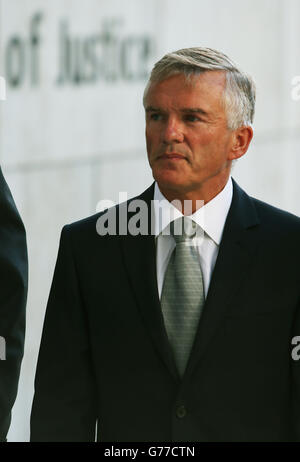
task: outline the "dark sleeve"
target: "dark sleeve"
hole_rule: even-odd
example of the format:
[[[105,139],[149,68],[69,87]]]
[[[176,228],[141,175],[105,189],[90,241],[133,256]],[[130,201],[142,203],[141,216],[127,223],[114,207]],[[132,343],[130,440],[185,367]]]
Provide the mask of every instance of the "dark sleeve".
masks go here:
[[[35,380],[35,392],[31,416],[31,441],[60,441],[64,442],[87,441],[95,441],[96,408],[95,389],[95,381],[92,369],[86,316],[81,298],[78,277],[71,245],[69,228],[67,225],[62,232],[56,265],[45,317],[42,337]]]
[[[11,410],[16,398],[20,369],[24,348],[25,322],[25,312],[27,293],[27,284],[28,270],[26,236],[24,227],[0,167],[0,441],[5,441],[11,419]]]

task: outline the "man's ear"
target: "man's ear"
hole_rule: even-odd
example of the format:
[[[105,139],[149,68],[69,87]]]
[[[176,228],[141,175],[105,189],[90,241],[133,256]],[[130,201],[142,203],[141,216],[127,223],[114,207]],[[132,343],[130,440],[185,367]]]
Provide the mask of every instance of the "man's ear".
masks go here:
[[[243,126],[233,131],[233,133],[232,146],[229,159],[232,160],[237,159],[243,156],[247,151],[250,143],[253,137],[253,131],[252,127],[248,126]]]

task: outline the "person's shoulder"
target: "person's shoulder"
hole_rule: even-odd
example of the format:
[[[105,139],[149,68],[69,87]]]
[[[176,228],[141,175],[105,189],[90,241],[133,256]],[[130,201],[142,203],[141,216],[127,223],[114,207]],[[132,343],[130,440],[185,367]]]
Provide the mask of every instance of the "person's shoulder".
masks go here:
[[[97,231],[97,227],[102,217],[108,217],[113,220],[115,218],[117,226],[119,218],[121,209],[128,209],[129,204],[134,201],[139,200],[143,200],[147,202],[153,198],[154,185],[153,183],[150,187],[140,194],[127,200],[127,201],[110,206],[112,207],[107,208],[102,211],[84,218],[71,223],[67,224],[63,227],[63,233],[75,235],[93,235],[99,236],[99,233]]]
[[[106,211],[105,209],[104,211],[100,212],[97,213],[73,222],[66,224],[63,228],[63,232],[75,234],[84,232],[84,233],[88,232],[88,234],[91,230],[95,230],[96,225],[97,221]]]
[[[255,207],[259,221],[259,225],[257,228],[258,236],[263,241],[265,246],[272,248],[277,256],[284,254],[290,261],[299,261],[300,255],[300,218],[294,214],[258,199],[251,197],[251,199]]]
[[[254,197],[251,197],[256,209],[259,218],[261,222],[265,222],[279,226],[288,229],[288,228],[298,230],[300,231],[300,217],[292,213],[287,211],[265,202]]]
[[[252,210],[254,209],[258,219],[261,224],[267,223],[276,224],[299,229],[300,223],[300,217],[288,211],[266,202],[256,197],[249,194],[232,178],[233,188],[233,198],[237,198],[236,199],[235,203],[238,203],[240,213],[246,206],[249,211],[249,205]]]

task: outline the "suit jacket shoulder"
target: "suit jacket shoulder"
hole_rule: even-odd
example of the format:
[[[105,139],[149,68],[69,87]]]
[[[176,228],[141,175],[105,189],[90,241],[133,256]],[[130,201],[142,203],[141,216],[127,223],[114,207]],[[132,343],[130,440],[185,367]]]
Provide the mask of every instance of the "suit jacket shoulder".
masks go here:
[[[250,224],[252,220],[254,224],[260,223],[260,231],[272,232],[273,234],[290,233],[299,233],[300,229],[300,218],[296,215],[271,205],[256,198],[247,195],[247,194],[233,179],[233,201],[232,199],[231,209],[234,209],[234,213],[235,217],[239,216],[241,220],[246,224]]]
[[[262,223],[267,223],[271,226],[274,226],[277,230],[288,231],[300,231],[300,217],[297,216],[291,213],[271,205],[255,198],[251,198],[253,201],[257,211],[259,217]]]
[[[85,236],[93,234],[96,236],[100,234],[97,231],[97,223],[99,219],[108,213],[111,218],[116,220],[116,231],[118,230],[120,214],[122,208],[128,209],[129,204],[134,201],[138,201],[142,200],[149,206],[154,194],[154,182],[152,185],[139,195],[129,199],[128,201],[116,205],[110,208],[92,215],[85,218],[64,226],[64,232],[73,234],[72,236]],[[117,231],[116,234],[112,233],[112,236],[116,236],[118,233]],[[109,237],[108,235],[103,237]],[[150,206],[149,211],[150,213]]]

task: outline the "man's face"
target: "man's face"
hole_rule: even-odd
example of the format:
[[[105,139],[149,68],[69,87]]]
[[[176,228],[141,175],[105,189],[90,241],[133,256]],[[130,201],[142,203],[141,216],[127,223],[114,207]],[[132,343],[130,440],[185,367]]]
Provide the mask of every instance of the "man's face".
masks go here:
[[[151,84],[145,101],[146,119],[146,137],[148,157],[153,175],[162,190],[170,190],[184,193],[203,189],[206,182],[213,178],[218,180],[218,176],[223,178],[226,171],[229,175],[232,157],[230,158],[233,136],[227,125],[225,110],[222,104],[222,96],[225,86],[226,79],[224,71],[210,71],[195,77],[191,83],[187,83],[185,77],[180,74],[172,76],[160,82]]]

